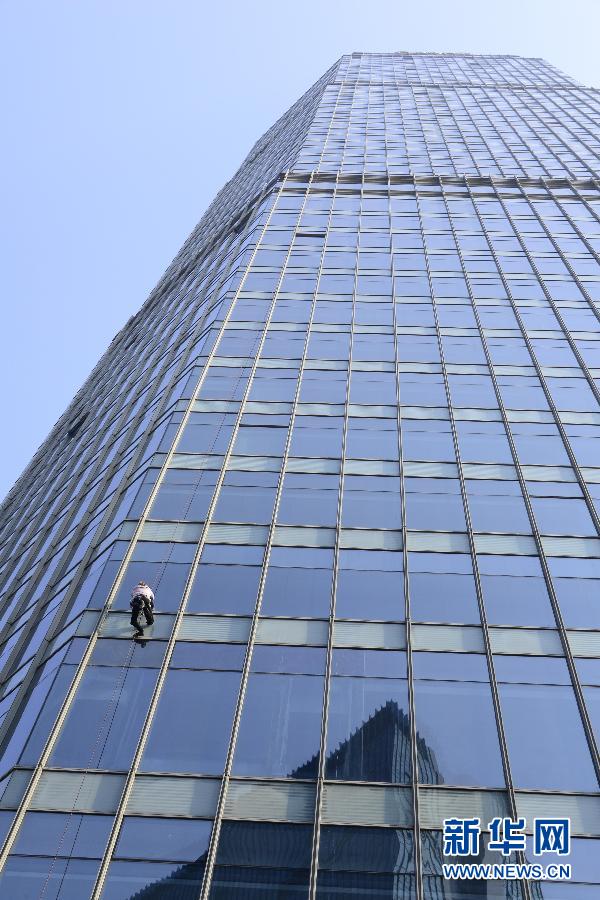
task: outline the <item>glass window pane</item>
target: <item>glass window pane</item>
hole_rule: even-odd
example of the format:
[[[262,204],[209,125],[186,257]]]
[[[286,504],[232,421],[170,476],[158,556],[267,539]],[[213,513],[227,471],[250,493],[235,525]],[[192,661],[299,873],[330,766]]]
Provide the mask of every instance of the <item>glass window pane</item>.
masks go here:
[[[410,780],[410,737],[407,684],[405,680],[349,677],[333,677],[331,683],[327,743],[326,778],[355,781],[390,782],[404,783]]]
[[[123,858],[149,860],[194,861],[202,857],[207,850],[212,828],[212,821],[160,818],[135,817],[125,816],[114,853],[114,858]]]
[[[230,737],[233,714],[238,693],[240,676],[237,672],[181,670],[171,670],[167,673],[140,767],[145,771],[164,771],[209,774],[221,774]]]
[[[598,785],[572,689],[564,686],[501,684],[500,689],[501,703],[513,779],[516,788],[576,791],[597,790]]]
[[[447,784],[489,787],[504,787],[504,781],[497,730],[489,685],[482,683],[415,680],[415,709],[417,733],[419,741],[419,760],[420,782],[427,784]]]
[[[321,719],[323,680],[320,676],[290,675],[277,675],[252,673],[249,678],[242,714],[233,765],[233,773],[243,775],[258,775],[303,778],[314,778],[317,772]]]
[[[112,769],[125,769],[129,768],[139,737],[157,676],[157,669],[138,668],[124,671],[118,667],[93,667],[88,668],[85,672],[50,759],[50,764],[55,766]]]
[[[102,894],[102,900],[133,900],[133,898],[154,895],[162,900],[195,900],[200,894],[204,870],[204,862],[180,864],[148,862],[141,866],[139,862],[114,861],[110,864]],[[82,900],[87,894],[83,893],[77,896],[73,896],[72,900]]]

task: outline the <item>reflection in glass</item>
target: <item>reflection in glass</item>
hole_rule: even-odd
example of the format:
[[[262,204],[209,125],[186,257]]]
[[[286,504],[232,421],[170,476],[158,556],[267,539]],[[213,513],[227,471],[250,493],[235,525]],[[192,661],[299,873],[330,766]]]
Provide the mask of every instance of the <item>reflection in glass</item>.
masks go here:
[[[199,897],[204,871],[204,862],[182,864],[147,862],[140,866],[140,862],[113,861],[109,866],[101,900],[133,900],[139,897],[145,900],[195,900]],[[88,894],[82,894],[72,900],[82,900]]]
[[[404,829],[355,827],[326,825],[321,827],[319,850],[319,866],[317,896],[320,900],[380,897],[394,899],[413,900],[415,894],[414,861],[414,844],[412,832]]]
[[[233,774],[315,778],[317,771],[320,733],[323,686],[323,677],[317,676],[252,673],[249,678],[241,719],[233,766]]]
[[[333,677],[331,682],[326,759],[326,777],[340,780],[405,783],[410,780],[411,770],[410,732],[408,710],[407,684],[404,680],[384,678]]]
[[[210,896],[210,900],[223,900],[234,897],[263,899],[271,897],[275,900],[291,898],[306,898],[308,893],[312,840],[312,826],[287,823],[235,822],[225,821],[222,826]]]
[[[415,709],[417,736],[419,743],[419,779],[424,784],[437,784],[469,785],[487,787],[504,787],[504,781],[497,730],[489,685],[480,683],[433,680],[415,680]]]

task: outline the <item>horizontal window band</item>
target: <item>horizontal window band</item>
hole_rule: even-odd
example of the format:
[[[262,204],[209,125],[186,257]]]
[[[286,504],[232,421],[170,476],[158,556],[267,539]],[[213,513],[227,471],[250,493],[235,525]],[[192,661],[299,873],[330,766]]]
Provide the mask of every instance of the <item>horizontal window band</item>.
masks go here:
[[[286,415],[291,415],[293,410],[293,404],[285,402],[273,402],[251,401],[247,401],[243,408],[243,414]]]
[[[480,817],[484,829],[491,820],[497,817],[504,817],[510,814],[507,794],[503,791],[485,790],[474,789],[470,790],[455,788],[438,788],[419,786],[419,814],[421,828],[441,829],[444,819],[453,817],[466,818]]]
[[[32,770],[18,769],[14,769],[2,785],[2,792],[0,798],[0,810],[17,809],[24,796],[33,773]]]
[[[357,404],[349,403],[347,408],[348,416],[353,417],[365,417],[380,418],[397,419],[398,413],[398,407],[395,405],[377,405]]]
[[[132,627],[130,623],[130,611],[124,612],[118,612],[109,612],[102,621],[97,632],[99,637],[131,638],[132,631]],[[151,635],[153,639],[166,639],[170,637],[172,630],[175,617],[173,614],[165,614],[157,613],[154,617],[154,622],[152,626]]]
[[[600,557],[600,538],[543,536],[542,534],[541,541],[544,552],[547,556],[556,557],[595,558]]]
[[[305,359],[304,364],[304,370],[330,370],[347,372],[348,368],[348,362],[344,360],[331,360],[309,359]]]
[[[345,404],[313,403],[297,403],[296,410],[297,415],[322,416],[344,416]]]
[[[334,528],[328,528],[276,525],[273,531],[273,546],[280,546],[323,547],[331,548],[335,546],[336,533]]]
[[[273,544],[277,546],[333,547],[336,539],[336,529],[324,527],[276,525],[273,530]],[[487,554],[537,555],[537,547],[533,536],[525,534],[510,534],[474,533],[475,552]],[[341,548],[364,549],[402,550],[402,531],[353,528],[341,528],[339,541]],[[207,528],[206,543],[241,544],[265,546],[270,530],[268,525],[213,523]],[[468,536],[465,532],[409,531],[407,533],[407,549],[413,551],[452,552],[469,552]],[[594,558],[600,556],[600,538],[542,535],[542,546],[547,555],[554,557]],[[197,542],[201,536],[204,524],[191,522],[149,522],[142,526],[141,540],[163,542]],[[124,522],[119,537],[125,539],[132,536],[136,526],[136,522]]]
[[[233,524],[212,524],[207,528],[206,541],[209,544],[234,544],[262,546],[266,544],[269,533],[269,526],[259,525]]]
[[[412,788],[403,786],[332,783],[325,783],[323,787],[322,802],[322,823],[329,824],[386,825],[400,827],[411,827],[413,823]]]
[[[407,531],[407,551],[420,552],[470,553],[468,537],[466,533],[433,532],[425,532]]]
[[[190,522],[160,522],[146,521],[142,527],[139,540],[152,541],[197,542],[200,538],[204,527],[202,523]],[[121,539],[125,536],[123,530],[126,526],[135,524],[126,522],[121,531],[119,536]]]
[[[46,771],[42,774],[33,794],[29,809],[34,810],[48,810],[55,811],[101,813],[108,814],[116,812],[125,782],[125,775],[88,772]]]
[[[280,472],[283,461],[282,457],[269,457],[249,456],[233,455],[228,458],[227,471],[257,471]]]
[[[307,619],[286,619],[260,618],[257,626],[256,641],[260,644],[280,644],[294,646],[327,646],[329,627],[327,622],[323,620]]]
[[[172,458],[169,467],[179,469],[220,470],[224,459],[224,455],[175,453]]]
[[[352,622],[336,620],[334,624],[333,635],[333,643],[334,647],[385,649],[397,649],[401,650],[406,648],[406,631],[404,623],[356,622]]]
[[[250,632],[251,622],[250,617],[206,615],[196,616],[184,614],[177,635],[177,640],[185,640],[194,641],[247,643]]]
[[[569,818],[571,823],[571,834],[580,835],[600,836],[600,805],[597,794],[591,795],[574,795],[542,793],[538,792],[532,793],[516,790],[515,795],[518,816],[525,818],[528,824],[527,831],[531,830],[533,821],[536,817],[543,818],[552,817]]]
[[[343,469],[345,475],[370,475],[399,476],[400,472],[400,467],[399,462],[393,461],[377,460],[353,459],[348,457],[344,460]],[[406,466],[405,462],[405,474],[408,474]]]
[[[567,637],[572,654],[576,657],[587,658],[600,658],[600,631],[567,630]]]
[[[420,651],[469,652],[481,653],[485,652],[482,630],[479,626],[441,625],[429,625],[411,624],[411,645],[413,650]]]
[[[198,412],[230,412],[234,413],[238,411],[240,407],[240,401],[199,400],[195,400],[193,404],[193,411]]]
[[[220,779],[186,777],[188,776],[149,775],[137,774],[125,810],[125,815],[149,815],[212,818],[216,812],[220,788]]]
[[[498,654],[518,655],[519,654],[545,656],[563,656],[564,652],[558,632],[551,629],[516,628],[492,626],[488,630],[492,652]]]
[[[336,459],[316,458],[288,457],[286,464],[286,472],[313,474],[339,474],[341,467],[341,461]]]
[[[316,796],[316,785],[299,782],[278,782],[239,780],[232,778],[228,785],[224,808],[224,818],[229,819],[313,823]]]
[[[528,535],[492,534],[484,534],[478,533],[474,535],[474,543],[476,552],[483,554],[512,555],[526,555],[537,556],[537,546],[534,538]]]

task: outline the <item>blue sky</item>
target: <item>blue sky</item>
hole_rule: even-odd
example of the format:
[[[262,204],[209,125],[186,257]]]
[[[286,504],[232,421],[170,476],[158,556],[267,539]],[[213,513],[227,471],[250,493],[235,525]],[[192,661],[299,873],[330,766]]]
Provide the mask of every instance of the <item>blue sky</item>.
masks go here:
[[[0,211],[2,280],[0,378],[4,435],[0,451],[0,497],[7,492],[119,328],[142,303],[223,183],[231,176],[255,140],[342,54],[353,50],[390,51],[397,50],[508,53],[543,57],[587,85],[600,87],[600,2],[596,0],[412,0],[320,0],[207,3],[202,0],[36,0],[0,0],[0,91],[2,106],[2,200]]]

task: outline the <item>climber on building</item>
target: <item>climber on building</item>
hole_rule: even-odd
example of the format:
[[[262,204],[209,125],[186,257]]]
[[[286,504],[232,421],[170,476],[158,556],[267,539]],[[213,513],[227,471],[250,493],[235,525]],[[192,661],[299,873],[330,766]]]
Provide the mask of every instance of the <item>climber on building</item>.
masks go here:
[[[153,612],[154,604],[154,595],[152,589],[141,579],[133,589],[130,604],[132,612],[131,615],[131,625],[136,629],[136,636],[144,635],[144,631],[139,622],[139,617],[142,612],[147,625],[153,624],[154,620]]]

